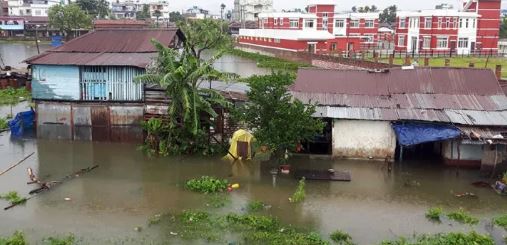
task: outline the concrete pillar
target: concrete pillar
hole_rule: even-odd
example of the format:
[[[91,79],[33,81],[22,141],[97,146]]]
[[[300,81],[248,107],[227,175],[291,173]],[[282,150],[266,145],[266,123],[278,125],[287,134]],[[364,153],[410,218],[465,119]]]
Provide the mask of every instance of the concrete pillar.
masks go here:
[[[469,64],[469,68],[474,68],[475,66],[476,65],[472,62],[470,63]]]
[[[426,57],[424,59],[424,66],[428,67],[429,65],[429,59],[430,58]]]
[[[445,62],[444,66],[446,67],[449,67],[450,65],[450,59],[447,59],[446,57]]]
[[[500,65],[496,65],[495,69],[495,73],[498,80],[500,80],[502,77],[502,66]]]

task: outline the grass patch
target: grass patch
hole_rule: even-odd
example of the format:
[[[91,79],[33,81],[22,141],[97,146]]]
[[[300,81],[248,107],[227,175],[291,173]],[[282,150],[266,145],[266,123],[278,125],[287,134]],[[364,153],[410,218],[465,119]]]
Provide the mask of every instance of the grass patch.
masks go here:
[[[230,54],[241,57],[253,60],[257,62],[257,66],[263,68],[268,68],[280,70],[281,69],[290,70],[294,71],[301,67],[310,67],[311,65],[301,62],[296,62],[283,59],[275,57],[264,55],[257,53],[248,52],[237,49],[233,49],[229,51]]]
[[[3,130],[7,129],[8,127],[8,120],[4,118],[0,118],[0,131]]]
[[[493,223],[498,226],[505,229],[507,232],[507,214],[504,214],[504,215],[497,217],[493,219]]]
[[[349,234],[340,230],[338,230],[330,234],[330,239],[334,242],[341,245],[353,245],[352,238]]]
[[[12,88],[8,88],[6,89],[0,89],[0,105],[13,105],[17,104],[22,101],[30,99],[31,95],[29,91],[24,88],[20,88],[16,89]]]
[[[289,200],[289,201],[293,203],[297,203],[303,201],[305,198],[305,179],[304,177],[299,181],[298,186],[295,192]]]
[[[425,217],[431,221],[436,222],[441,222],[441,220],[440,218],[443,212],[442,208],[436,207],[435,207],[428,209],[428,210],[425,215]]]
[[[49,245],[71,245],[75,244],[76,240],[73,234],[70,235],[62,237],[50,237],[46,238],[43,240],[44,244]]]
[[[210,206],[214,208],[220,208],[225,207],[229,202],[230,204],[230,200],[228,195],[221,193],[214,193],[214,194],[209,196],[209,199],[207,203],[207,206]]]
[[[203,176],[197,179],[192,179],[186,182],[186,188],[193,191],[207,194],[212,193],[222,192],[226,190],[227,189],[228,181],[224,179],[223,180],[208,176]]]
[[[5,194],[0,195],[0,199],[1,199],[5,200],[9,202],[13,205],[16,205],[25,203],[28,200],[25,198],[20,197],[18,193],[14,191],[12,191]]]
[[[8,237],[0,237],[0,244],[3,245],[26,245],[28,244],[26,241],[24,233],[19,231],[16,231],[12,236]]]
[[[264,209],[265,205],[263,202],[259,201],[250,201],[247,205],[247,211],[250,212],[256,212],[260,211]]]
[[[474,231],[467,233],[441,233],[433,235],[422,235],[416,236],[411,239],[406,238],[402,237],[396,240],[388,241],[383,241],[380,245],[493,245],[495,244],[493,240],[490,236],[486,235],[482,235]]]
[[[466,212],[461,208],[457,211],[455,211],[447,214],[447,217],[452,220],[456,221],[463,224],[467,224],[474,225],[478,223],[479,221],[478,219],[472,216]]]

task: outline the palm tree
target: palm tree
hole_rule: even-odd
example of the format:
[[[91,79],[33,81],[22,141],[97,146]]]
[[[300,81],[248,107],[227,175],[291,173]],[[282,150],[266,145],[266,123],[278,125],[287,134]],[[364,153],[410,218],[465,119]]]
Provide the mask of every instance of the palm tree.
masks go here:
[[[223,14],[224,10],[226,7],[226,6],[223,2],[220,6],[221,8],[221,19],[223,19]]]

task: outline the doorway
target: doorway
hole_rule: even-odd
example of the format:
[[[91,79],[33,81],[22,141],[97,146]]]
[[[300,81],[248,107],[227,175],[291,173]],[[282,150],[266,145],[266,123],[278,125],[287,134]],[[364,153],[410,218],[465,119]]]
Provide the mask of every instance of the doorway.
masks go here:
[[[308,52],[312,54],[316,53],[316,44],[314,43],[308,43]]]

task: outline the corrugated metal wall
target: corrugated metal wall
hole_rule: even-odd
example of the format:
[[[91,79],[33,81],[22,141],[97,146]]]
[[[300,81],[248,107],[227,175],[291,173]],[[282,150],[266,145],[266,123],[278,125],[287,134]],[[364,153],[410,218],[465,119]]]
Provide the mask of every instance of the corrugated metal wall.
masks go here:
[[[79,74],[79,68],[75,66],[66,66],[44,65],[33,65],[32,70],[32,97],[35,99],[70,100],[80,100]]]
[[[37,118],[37,135],[39,138],[50,139],[96,141],[131,142],[143,142],[143,132],[141,126],[143,120],[144,108],[143,104],[123,104],[123,105],[103,103],[99,104],[81,104],[69,102],[65,103],[59,102],[37,102],[36,106]]]
[[[138,101],[142,100],[143,90],[142,92],[143,85],[134,81],[135,77],[143,73],[142,69],[131,67],[94,66],[85,66],[80,68],[81,78],[80,84],[81,100],[85,100],[89,101],[94,100],[130,101]]]

